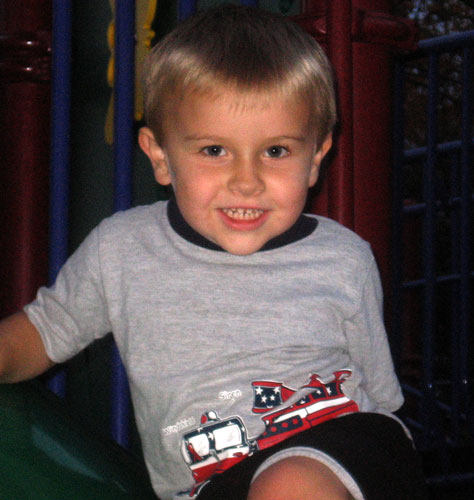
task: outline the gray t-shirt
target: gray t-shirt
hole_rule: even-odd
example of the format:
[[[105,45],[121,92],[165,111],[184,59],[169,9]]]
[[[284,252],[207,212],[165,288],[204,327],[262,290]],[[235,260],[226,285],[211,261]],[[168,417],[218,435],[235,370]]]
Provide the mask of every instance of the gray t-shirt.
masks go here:
[[[369,245],[349,230],[329,219],[317,216],[318,226],[310,235],[286,245],[244,257],[197,246],[173,231],[167,216],[166,201],[116,214],[102,222],[65,264],[52,288],[41,288],[35,301],[25,310],[40,332],[50,359],[61,363],[107,332],[112,331],[128,373],[134,407],[145,456],[155,491],[162,500],[178,498],[178,494],[255,452],[326,419],[354,411],[395,412],[404,401],[393,368],[382,318],[382,299],[378,272]]]

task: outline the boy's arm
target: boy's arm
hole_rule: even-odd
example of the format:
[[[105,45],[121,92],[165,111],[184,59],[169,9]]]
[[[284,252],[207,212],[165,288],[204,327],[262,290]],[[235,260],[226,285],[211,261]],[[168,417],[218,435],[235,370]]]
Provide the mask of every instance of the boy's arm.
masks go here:
[[[0,383],[7,383],[16,382],[32,378],[44,372],[54,364],[48,357],[42,340],[38,331],[28,318],[24,312],[20,312],[0,321]]]
[[[357,314],[345,323],[350,358],[364,371],[364,388],[373,401],[377,403],[378,407],[393,412],[399,409],[403,403],[403,397],[400,385],[395,372],[383,318],[383,305],[382,288],[378,271],[374,260],[372,263],[363,285],[362,298]]]

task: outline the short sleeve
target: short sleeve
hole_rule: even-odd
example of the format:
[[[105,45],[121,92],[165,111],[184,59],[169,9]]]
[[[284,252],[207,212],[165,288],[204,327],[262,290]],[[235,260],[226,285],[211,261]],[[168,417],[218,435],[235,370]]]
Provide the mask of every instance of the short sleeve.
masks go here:
[[[71,257],[67,261],[58,274],[55,284],[51,288],[43,287],[39,290],[35,301],[25,307],[26,313],[41,335],[48,356],[55,362],[63,362],[71,358],[94,340],[103,336],[111,330],[102,284],[99,245],[99,229],[95,228]]]
[[[369,397],[376,402],[378,408],[392,412],[398,410],[403,403],[403,398],[400,386],[394,368],[383,319],[383,308],[382,289],[378,270],[374,258],[369,268],[366,278],[362,284],[360,305],[356,314],[345,322],[345,327],[351,359],[356,363],[363,374],[362,384]]]

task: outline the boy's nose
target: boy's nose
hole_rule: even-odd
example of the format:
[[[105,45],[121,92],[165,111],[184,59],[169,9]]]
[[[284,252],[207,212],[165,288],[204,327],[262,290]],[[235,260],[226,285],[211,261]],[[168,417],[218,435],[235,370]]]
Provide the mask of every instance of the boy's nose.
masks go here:
[[[232,174],[228,182],[228,186],[231,191],[239,193],[245,196],[253,196],[264,191],[265,187],[264,181],[263,181],[260,170],[257,164],[259,162],[245,161],[238,161],[233,168]]]

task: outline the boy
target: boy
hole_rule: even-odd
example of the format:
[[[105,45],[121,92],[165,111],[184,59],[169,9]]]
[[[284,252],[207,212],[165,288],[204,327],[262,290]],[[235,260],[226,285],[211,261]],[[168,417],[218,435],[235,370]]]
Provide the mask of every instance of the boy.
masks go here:
[[[320,164],[331,145],[336,112],[329,65],[317,43],[284,18],[248,8],[226,7],[203,12],[182,24],[153,50],[146,69],[145,100],[147,126],[140,131],[139,144],[150,159],[157,182],[174,187],[173,200],[121,213],[101,223],[67,262],[52,289],[41,289],[35,302],[2,324],[0,372],[6,382],[34,376],[53,364],[65,361],[95,339],[112,330],[127,370],[145,457],[156,492],[162,500],[173,498],[279,500],[422,498],[421,483],[411,442],[392,413],[402,405],[402,394],[393,370],[381,316],[380,282],[369,246],[351,232],[326,218],[302,215],[308,189],[317,181]]]

